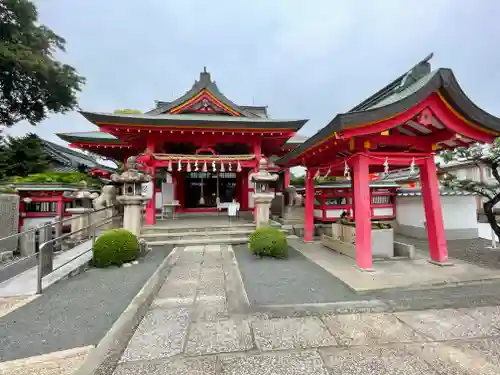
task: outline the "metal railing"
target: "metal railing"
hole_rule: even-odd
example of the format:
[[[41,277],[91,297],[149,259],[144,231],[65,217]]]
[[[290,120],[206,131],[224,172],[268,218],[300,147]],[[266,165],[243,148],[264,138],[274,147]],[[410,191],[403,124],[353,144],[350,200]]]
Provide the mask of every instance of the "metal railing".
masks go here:
[[[82,238],[87,237],[87,240],[91,238],[91,234],[95,235],[95,231],[90,228],[93,224],[96,229],[108,223],[122,218],[122,215],[115,215],[104,219],[102,223],[93,222],[96,217],[108,210],[112,210],[114,207],[106,207],[101,209],[78,215],[75,215],[41,225],[19,233],[0,238],[0,249],[11,251],[15,253],[17,258],[0,267],[0,282],[8,280],[25,271],[40,264],[42,256],[40,250],[45,242],[53,240],[51,248],[50,257],[54,257],[54,251],[60,250],[69,251],[80,243],[74,245],[66,243],[65,239],[70,239],[72,234],[80,234]],[[62,229],[72,223],[83,219],[90,223],[86,228],[64,234]],[[83,232],[88,231],[86,236]]]
[[[110,206],[99,210],[90,212],[82,215],[87,215],[89,224],[86,226],[43,242],[39,247],[37,273],[37,294],[41,294],[43,289],[42,282],[43,278],[91,251],[95,242],[96,236],[96,230],[108,224],[115,224],[117,219],[122,219],[123,215],[119,214],[105,218],[96,222],[93,221],[91,215],[112,209]],[[87,250],[68,260],[62,264],[53,269],[54,245],[57,245],[57,242],[61,242],[65,239],[73,237],[83,232],[83,236],[87,241],[92,239],[92,246]],[[83,216],[78,216],[72,220],[79,219]]]

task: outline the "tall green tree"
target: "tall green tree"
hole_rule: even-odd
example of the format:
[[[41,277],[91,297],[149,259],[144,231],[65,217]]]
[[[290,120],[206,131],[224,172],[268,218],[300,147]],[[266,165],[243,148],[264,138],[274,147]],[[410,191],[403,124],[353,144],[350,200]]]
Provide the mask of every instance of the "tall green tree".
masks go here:
[[[440,154],[445,164],[454,161],[472,162],[481,170],[486,167],[491,169],[495,181],[492,182],[481,179],[479,181],[460,178],[452,173],[447,173],[445,178],[442,181],[442,185],[454,189],[458,189],[475,193],[483,198],[483,206],[484,212],[491,227],[495,233],[500,239],[500,227],[497,222],[493,210],[496,204],[500,202],[500,174],[498,169],[500,162],[500,138],[497,138],[493,144],[489,146],[479,144],[475,144],[468,148],[458,148],[452,151],[448,150],[441,153]]]
[[[62,113],[77,108],[77,93],[84,83],[84,78],[78,75],[75,69],[69,65],[61,63],[54,58],[56,52],[65,51],[65,40],[47,27],[38,23],[38,14],[35,6],[30,0],[0,0],[0,125],[10,126],[24,119],[34,125],[46,118],[49,113]]]
[[[22,137],[13,137],[9,136],[1,140],[0,149],[0,175],[3,178],[18,176],[23,177],[33,174],[45,172],[50,168],[50,161],[43,148],[40,138],[34,134],[30,133]]]

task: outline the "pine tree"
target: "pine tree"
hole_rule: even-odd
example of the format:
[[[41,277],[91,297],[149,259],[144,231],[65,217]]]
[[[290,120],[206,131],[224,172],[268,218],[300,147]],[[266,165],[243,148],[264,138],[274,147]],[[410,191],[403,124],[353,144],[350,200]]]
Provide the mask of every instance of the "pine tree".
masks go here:
[[[22,137],[14,137],[8,136],[2,140],[0,152],[0,175],[2,178],[18,176],[22,178],[31,174],[46,172],[50,166],[50,161],[43,148],[40,138],[35,134],[30,133]]]
[[[64,52],[65,40],[56,34],[49,28],[39,23],[36,7],[31,0],[1,0],[0,6],[0,125],[10,126],[24,119],[34,125],[46,118],[49,113],[63,113],[77,107],[77,93],[84,83],[84,78],[78,75],[74,68],[55,59],[54,54]]]
[[[468,148],[458,148],[452,151],[445,151],[440,154],[446,164],[451,161],[473,162],[479,168],[486,167],[490,168],[495,181],[492,183],[485,181],[478,181],[459,178],[452,173],[447,173],[447,177],[442,182],[443,186],[475,193],[483,198],[483,206],[484,212],[493,231],[500,239],[500,227],[496,221],[496,217],[493,211],[495,205],[500,202],[500,174],[498,168],[500,164],[500,138],[497,138],[494,143],[490,146],[475,144]]]

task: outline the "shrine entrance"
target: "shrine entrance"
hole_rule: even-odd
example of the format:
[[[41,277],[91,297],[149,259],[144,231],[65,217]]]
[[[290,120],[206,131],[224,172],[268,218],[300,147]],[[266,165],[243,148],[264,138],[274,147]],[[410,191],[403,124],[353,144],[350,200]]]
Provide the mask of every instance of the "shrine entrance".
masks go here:
[[[190,172],[185,175],[184,207],[187,209],[206,208],[216,208],[217,204],[217,200],[222,203],[226,202],[230,202],[234,199],[237,199],[237,182],[236,173],[232,172]]]

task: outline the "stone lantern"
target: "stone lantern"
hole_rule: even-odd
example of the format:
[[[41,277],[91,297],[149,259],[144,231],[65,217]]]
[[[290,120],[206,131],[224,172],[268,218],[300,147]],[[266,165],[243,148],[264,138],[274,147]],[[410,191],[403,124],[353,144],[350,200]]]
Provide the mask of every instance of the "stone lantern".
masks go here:
[[[81,229],[88,227],[91,224],[90,215],[94,211],[92,203],[94,199],[99,197],[99,193],[91,193],[88,189],[87,184],[84,180],[79,183],[79,189],[73,192],[64,192],[62,196],[68,197],[73,199],[72,208],[68,208],[66,211],[72,214],[71,227],[71,231],[74,232],[81,231],[72,236],[75,239],[82,239],[88,236],[89,232]]]
[[[270,216],[270,204],[274,197],[274,193],[270,191],[269,186],[271,182],[275,182],[278,178],[278,174],[272,174],[267,171],[267,167],[268,165],[266,159],[262,158],[259,163],[259,168],[258,172],[251,175],[251,179],[255,184],[254,203],[256,207],[256,227],[258,228],[268,225]]]
[[[135,169],[137,165],[136,158],[137,157],[133,156],[127,159],[126,166],[127,169],[119,175],[117,174],[110,175],[113,182],[121,185],[120,193],[122,194],[117,197],[118,202],[123,205],[123,228],[129,231],[138,237],[140,236],[142,224],[142,208],[145,201],[150,200],[142,195],[142,183],[148,182],[152,180],[152,176],[141,173]]]

